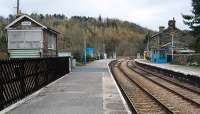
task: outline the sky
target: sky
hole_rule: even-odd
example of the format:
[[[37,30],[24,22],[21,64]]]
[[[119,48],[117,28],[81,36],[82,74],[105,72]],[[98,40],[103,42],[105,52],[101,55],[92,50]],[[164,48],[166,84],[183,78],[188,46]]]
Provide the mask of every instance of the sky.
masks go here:
[[[188,29],[188,27],[183,23],[183,19],[181,15],[182,14],[191,14],[192,7],[191,6],[191,0],[20,0],[20,8],[23,13],[31,14],[32,13],[53,14],[55,13],[60,14],[64,14],[69,17],[72,16],[84,16],[97,17],[100,15],[105,18],[115,18],[120,19],[124,21],[128,21],[136,23],[144,27],[146,27],[154,30],[158,30],[159,26],[163,26],[167,27],[168,23],[168,20],[173,19],[171,18],[175,17],[177,25],[178,28],[183,29]],[[18,0],[0,0],[0,16],[2,16],[6,17],[10,14],[15,14],[16,12],[16,1]]]

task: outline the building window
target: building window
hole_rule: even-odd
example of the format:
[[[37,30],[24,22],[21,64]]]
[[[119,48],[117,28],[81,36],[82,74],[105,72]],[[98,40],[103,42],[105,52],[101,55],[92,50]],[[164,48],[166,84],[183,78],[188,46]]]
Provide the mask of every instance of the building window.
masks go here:
[[[56,42],[55,38],[56,39],[55,35],[49,34],[48,37],[48,49],[55,49]]]

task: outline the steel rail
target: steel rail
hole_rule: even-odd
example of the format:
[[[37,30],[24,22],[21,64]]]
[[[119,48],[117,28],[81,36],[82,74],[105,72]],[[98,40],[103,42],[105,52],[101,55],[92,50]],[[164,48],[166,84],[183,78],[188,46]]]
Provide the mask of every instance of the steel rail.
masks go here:
[[[140,66],[135,63],[131,62],[131,64],[134,68],[134,66],[138,69],[143,71],[144,72],[148,73],[152,75],[162,79],[172,84],[180,87],[188,90],[195,93],[200,95],[200,89],[199,91],[192,88],[186,86],[182,84],[180,84],[174,81],[169,79],[170,78],[162,74],[162,76],[157,75],[160,74],[156,72],[156,74],[152,71],[147,70],[143,68],[140,67],[142,66]]]
[[[127,67],[135,72],[140,75],[152,82],[158,85],[171,92],[179,96],[183,99],[189,102],[190,103],[195,105],[199,107],[200,109],[200,103],[198,103],[195,101],[189,98],[188,98],[181,94],[163,85],[152,79],[147,76],[146,76],[140,72],[139,72],[132,68],[128,66],[128,65],[127,63]]]
[[[116,61],[112,61],[109,65],[110,69],[111,69],[111,73],[113,74],[114,79],[122,94],[125,99],[126,102],[132,114],[138,114],[138,112],[132,103],[130,99],[124,89],[123,89],[115,76],[115,74],[113,69],[114,65],[115,67]]]
[[[153,100],[157,103],[166,111],[167,111],[168,114],[176,114],[176,113],[172,111],[162,103],[150,93],[149,93],[147,89],[142,87],[141,84],[142,86],[141,82],[140,84],[136,81],[131,78],[119,67],[118,67],[121,72],[133,83],[143,91]]]

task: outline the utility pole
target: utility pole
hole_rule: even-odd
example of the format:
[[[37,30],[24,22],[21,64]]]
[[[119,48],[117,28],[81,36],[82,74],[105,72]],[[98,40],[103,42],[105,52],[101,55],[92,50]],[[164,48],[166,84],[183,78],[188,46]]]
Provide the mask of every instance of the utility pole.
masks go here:
[[[17,0],[17,12],[16,13],[18,17],[20,15],[19,4],[20,6],[19,0]]]

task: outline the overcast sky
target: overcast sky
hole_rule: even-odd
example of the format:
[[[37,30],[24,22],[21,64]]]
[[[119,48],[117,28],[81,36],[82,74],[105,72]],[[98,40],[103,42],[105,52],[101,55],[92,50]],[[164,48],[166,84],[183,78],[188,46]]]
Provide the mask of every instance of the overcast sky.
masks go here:
[[[128,20],[126,21],[134,22],[145,27],[152,29],[157,30],[160,25],[167,26],[168,20],[173,18],[174,16],[176,19],[177,23],[177,27],[181,29],[185,29],[188,27],[183,24],[183,20],[181,16],[181,14],[190,14],[191,10],[192,10],[191,5],[191,0],[20,0],[20,5],[21,3],[20,9],[21,9],[23,13],[29,13],[27,14],[33,13],[52,14],[57,13],[64,14],[67,16],[72,16],[76,15],[83,16],[87,16],[98,17],[100,14],[102,17],[117,18],[123,20]],[[16,10],[14,7],[16,6],[16,0],[0,0],[0,16],[2,16],[6,17],[10,14],[15,14]]]

